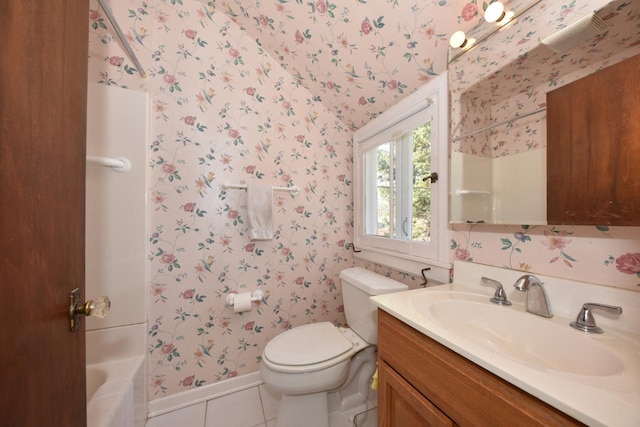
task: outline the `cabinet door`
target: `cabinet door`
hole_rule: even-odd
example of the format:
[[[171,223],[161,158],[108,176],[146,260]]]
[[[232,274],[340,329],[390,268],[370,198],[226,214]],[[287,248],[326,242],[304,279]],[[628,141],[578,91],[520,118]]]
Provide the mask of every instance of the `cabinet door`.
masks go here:
[[[472,427],[511,427],[516,426],[559,427],[578,426],[583,424],[490,372],[402,322],[384,311],[378,310],[378,351],[381,385],[379,392],[379,414],[386,418],[401,417],[392,412],[406,407],[414,401],[413,397],[428,402],[432,412],[443,413],[457,425]],[[409,427],[427,425],[452,425],[421,422],[414,423],[399,421],[395,423],[380,423],[379,427],[388,426]],[[428,410],[420,411],[414,406],[409,406],[414,413],[427,414]],[[400,381],[388,380],[390,370]],[[428,419],[424,414],[421,419]],[[401,405],[400,398],[405,400]]]
[[[379,402],[378,415],[379,419],[378,427],[412,427],[427,426],[431,427],[450,426],[455,425],[452,421],[389,366],[383,361],[379,359]]]
[[[640,54],[548,93],[547,98],[547,220],[549,224],[594,225],[616,225],[635,226],[640,225],[640,174],[637,169],[640,162],[640,118]]]

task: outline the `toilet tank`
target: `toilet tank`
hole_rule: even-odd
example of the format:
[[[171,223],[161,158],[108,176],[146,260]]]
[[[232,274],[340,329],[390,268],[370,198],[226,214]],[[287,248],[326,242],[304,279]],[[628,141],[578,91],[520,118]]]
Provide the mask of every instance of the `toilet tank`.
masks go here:
[[[360,267],[353,267],[341,271],[340,275],[342,286],[343,302],[347,325],[362,338],[367,342],[371,344],[377,344],[377,307],[369,299],[368,297],[407,290],[408,286],[399,282]]]

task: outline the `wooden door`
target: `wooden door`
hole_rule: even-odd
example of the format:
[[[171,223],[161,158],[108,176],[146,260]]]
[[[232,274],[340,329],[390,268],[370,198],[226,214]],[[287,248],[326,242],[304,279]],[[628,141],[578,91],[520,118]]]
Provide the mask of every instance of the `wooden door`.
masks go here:
[[[86,94],[88,51],[88,0],[3,0],[0,4],[0,38],[2,42],[0,88],[0,340],[0,426],[83,426],[86,422],[84,326],[72,334],[69,329],[69,293],[75,286],[84,289],[84,213]]]

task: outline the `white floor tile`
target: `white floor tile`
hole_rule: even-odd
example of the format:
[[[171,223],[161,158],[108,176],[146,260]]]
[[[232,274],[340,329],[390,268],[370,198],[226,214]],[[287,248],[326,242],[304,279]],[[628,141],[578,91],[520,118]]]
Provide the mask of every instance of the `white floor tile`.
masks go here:
[[[206,403],[201,403],[148,419],[146,426],[149,427],[174,427],[178,426],[201,427],[205,426],[205,419]]]
[[[276,418],[280,406],[281,394],[273,391],[264,385],[260,385],[259,388],[260,395],[264,412],[265,418],[267,421],[272,420]]]
[[[211,400],[207,402],[206,419],[205,427],[251,427],[265,422],[262,409],[258,387],[253,387],[242,391]]]

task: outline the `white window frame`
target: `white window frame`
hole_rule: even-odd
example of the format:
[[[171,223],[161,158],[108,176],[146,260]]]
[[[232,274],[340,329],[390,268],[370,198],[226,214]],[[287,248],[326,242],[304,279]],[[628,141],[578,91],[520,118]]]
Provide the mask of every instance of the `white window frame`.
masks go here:
[[[426,267],[432,267],[425,276],[441,283],[448,283],[451,266],[449,244],[448,219],[448,108],[447,78],[446,73],[434,79],[407,97],[354,133],[355,164],[354,169],[354,226],[355,232],[354,241],[356,248],[362,252],[354,253],[356,257],[381,264],[398,270],[417,275]],[[438,173],[438,181],[431,186],[431,239],[430,243],[376,236],[366,233],[365,209],[373,209],[372,192],[365,197],[365,166],[372,163],[364,161],[365,153],[370,149],[379,145],[383,139],[390,139],[401,132],[421,125],[427,121],[432,113],[433,117],[431,131],[431,163],[433,171]],[[402,227],[402,220],[398,220],[396,226]],[[375,165],[371,165],[370,168],[375,169]]]

